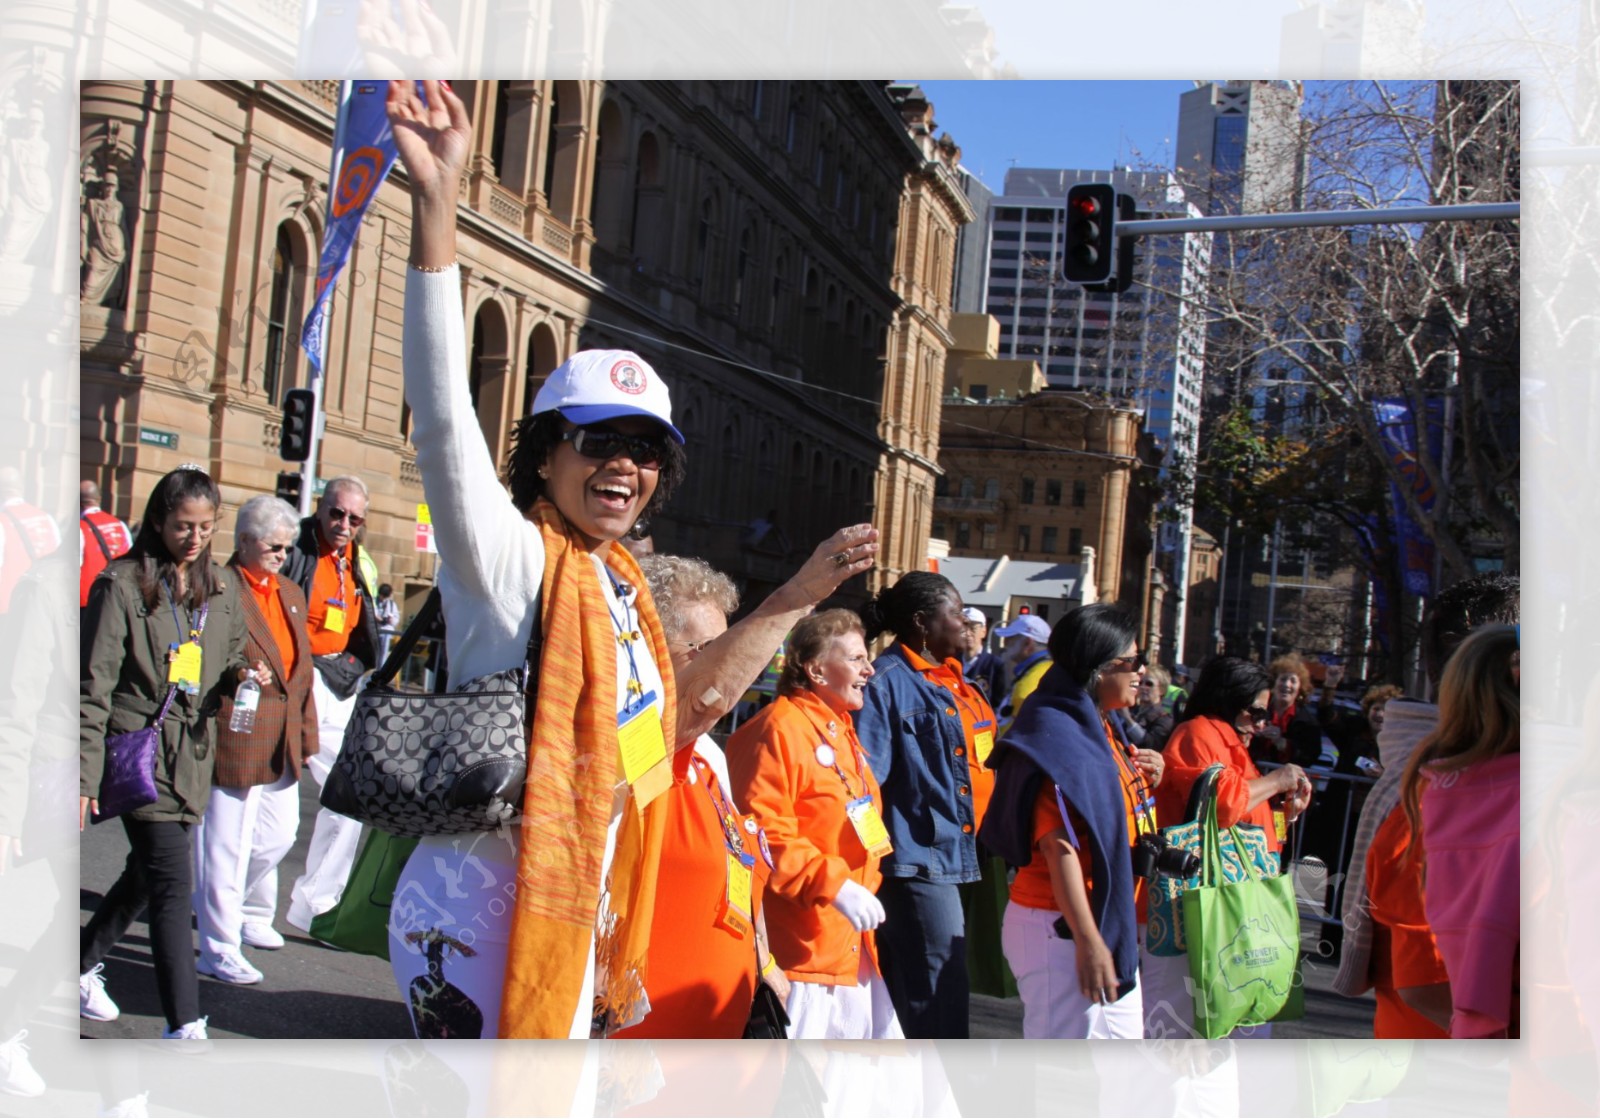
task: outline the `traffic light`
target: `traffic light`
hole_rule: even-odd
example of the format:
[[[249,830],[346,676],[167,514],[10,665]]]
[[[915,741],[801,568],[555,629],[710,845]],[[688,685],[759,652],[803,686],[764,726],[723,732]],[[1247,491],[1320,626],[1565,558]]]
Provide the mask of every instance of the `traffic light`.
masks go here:
[[[1109,280],[1113,272],[1114,215],[1117,204],[1116,191],[1111,184],[1077,184],[1068,189],[1063,274],[1066,281],[1083,284],[1099,284]]]
[[[277,497],[286,502],[297,510],[299,509],[303,487],[303,475],[297,471],[283,471],[278,473],[275,492]]]
[[[315,418],[315,394],[310,389],[292,389],[285,393],[280,441],[280,457],[290,462],[306,462],[310,456],[313,425]]]

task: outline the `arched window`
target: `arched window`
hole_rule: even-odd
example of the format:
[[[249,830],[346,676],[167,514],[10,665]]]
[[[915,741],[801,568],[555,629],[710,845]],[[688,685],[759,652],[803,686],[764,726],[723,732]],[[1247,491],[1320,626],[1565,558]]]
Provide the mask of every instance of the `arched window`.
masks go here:
[[[987,500],[998,500],[1000,485],[998,479],[990,478],[985,481],[984,490],[984,498]]]
[[[770,330],[776,327],[778,318],[778,311],[782,296],[782,291],[787,270],[787,257],[780,252],[773,273],[771,287],[771,294],[768,311],[767,325]]]
[[[653,133],[646,132],[639,139],[635,155],[632,203],[628,240],[638,261],[643,264],[652,264],[656,259],[654,246],[658,243],[655,225],[659,220],[662,203],[660,185],[660,158],[659,145]]]
[[[293,339],[304,317],[300,306],[306,262],[297,258],[298,239],[294,236],[292,222],[283,222],[278,228],[274,251],[263,364],[262,388],[269,403],[278,404],[283,392],[295,386],[300,348]]]
[[[754,233],[752,228],[747,226],[739,237],[734,279],[733,300],[734,313],[737,319],[742,309],[746,280],[752,257],[754,241]]]
[[[960,485],[960,492],[959,496],[963,498],[971,498],[975,496],[975,483],[973,478],[967,476],[962,478]]]
[[[490,160],[497,178],[503,182],[507,179],[505,160],[507,141],[507,132],[511,110],[509,95],[510,81],[502,80],[496,83],[493,123],[490,150]]]
[[[553,83],[550,88],[549,106],[546,121],[546,146],[542,188],[547,204],[552,205],[558,147],[558,131],[557,126],[560,119],[560,101],[558,85]]]
[[[796,151],[799,137],[800,121],[803,102],[798,95],[790,100],[785,126],[785,147],[787,152],[792,153]]]
[[[694,282],[703,295],[708,291],[710,270],[709,265],[713,244],[716,219],[716,206],[714,200],[709,196],[702,201],[696,232]]]

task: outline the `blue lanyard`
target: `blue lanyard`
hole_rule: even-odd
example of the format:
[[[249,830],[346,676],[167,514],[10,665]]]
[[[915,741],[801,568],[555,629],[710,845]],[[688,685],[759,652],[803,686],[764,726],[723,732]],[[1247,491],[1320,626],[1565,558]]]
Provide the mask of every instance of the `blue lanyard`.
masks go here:
[[[622,617],[619,621],[608,600],[606,604],[608,614],[613,622],[619,642],[623,645],[628,658],[630,679],[627,685],[631,697],[627,707],[631,710],[636,699],[643,696],[643,686],[636,660],[633,645],[642,636],[636,627],[637,612],[631,613],[622,582],[608,569],[606,573],[622,611]]]
[[[182,643],[187,639],[199,640],[200,632],[192,628],[191,624],[183,619],[188,617],[187,607],[180,618],[178,599],[171,585],[163,578],[163,586],[167,591],[178,635],[178,644]]]

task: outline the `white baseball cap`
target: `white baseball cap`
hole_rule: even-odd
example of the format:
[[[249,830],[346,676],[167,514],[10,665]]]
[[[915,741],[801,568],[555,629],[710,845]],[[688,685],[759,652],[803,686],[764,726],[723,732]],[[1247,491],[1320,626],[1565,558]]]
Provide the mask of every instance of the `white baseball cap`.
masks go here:
[[[629,350],[585,350],[576,353],[550,374],[536,396],[530,414],[558,411],[568,420],[577,425],[593,424],[624,416],[643,416],[659,422],[680,445],[685,437],[672,425],[670,396],[665,382],[647,362]]]
[[[1036,615],[1028,614],[1018,616],[1006,625],[994,630],[994,636],[1002,638],[1021,635],[1042,644],[1048,644],[1051,631],[1048,623]]]
[[[987,625],[987,619],[983,612],[975,607],[968,606],[963,609],[962,613],[965,620],[969,623]]]

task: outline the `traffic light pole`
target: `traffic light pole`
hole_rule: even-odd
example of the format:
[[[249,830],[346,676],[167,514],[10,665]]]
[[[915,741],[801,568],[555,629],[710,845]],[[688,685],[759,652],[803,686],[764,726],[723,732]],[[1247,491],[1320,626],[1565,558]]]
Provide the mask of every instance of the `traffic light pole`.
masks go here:
[[[1118,238],[1198,232],[1254,231],[1275,229],[1385,224],[1410,224],[1424,222],[1477,220],[1512,220],[1520,218],[1520,202],[1509,202],[1300,212],[1247,214],[1199,218],[1143,219],[1115,222],[1113,232]]]

